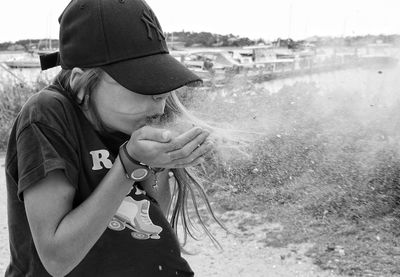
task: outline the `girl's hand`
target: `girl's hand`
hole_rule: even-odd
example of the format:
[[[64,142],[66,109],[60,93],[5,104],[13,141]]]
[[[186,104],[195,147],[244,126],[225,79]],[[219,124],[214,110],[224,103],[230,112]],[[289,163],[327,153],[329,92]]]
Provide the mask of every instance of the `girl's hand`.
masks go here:
[[[135,159],[151,167],[158,168],[182,168],[195,165],[203,161],[203,157],[212,150],[212,145],[205,141],[209,135],[209,132],[199,127],[195,127],[184,133],[179,135],[164,129],[160,129],[148,126],[146,126],[133,132],[127,146],[128,153]]]

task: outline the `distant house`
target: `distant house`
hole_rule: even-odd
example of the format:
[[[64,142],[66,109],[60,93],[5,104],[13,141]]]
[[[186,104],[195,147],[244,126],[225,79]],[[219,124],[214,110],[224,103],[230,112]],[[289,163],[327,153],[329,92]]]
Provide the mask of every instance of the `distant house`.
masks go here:
[[[172,50],[174,50],[183,49],[185,46],[185,42],[179,41],[168,41],[167,44],[168,48]]]
[[[190,46],[190,47],[197,48],[195,47],[201,48],[199,47],[204,47],[204,45],[200,43],[195,43]]]
[[[223,41],[218,41],[220,42],[214,43],[211,45],[214,47],[222,47],[224,43]]]
[[[7,47],[7,51],[24,51],[25,49],[25,47],[19,44],[12,44],[14,45],[9,45],[11,46]]]

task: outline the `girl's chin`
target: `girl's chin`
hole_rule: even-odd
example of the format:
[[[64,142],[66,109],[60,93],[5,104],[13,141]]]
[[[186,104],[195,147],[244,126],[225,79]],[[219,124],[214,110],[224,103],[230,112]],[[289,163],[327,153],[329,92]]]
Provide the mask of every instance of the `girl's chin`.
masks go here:
[[[128,128],[125,130],[121,132],[123,132],[129,135],[131,135],[131,134],[139,129],[140,129],[146,126],[148,124],[143,123],[133,127],[134,128]]]

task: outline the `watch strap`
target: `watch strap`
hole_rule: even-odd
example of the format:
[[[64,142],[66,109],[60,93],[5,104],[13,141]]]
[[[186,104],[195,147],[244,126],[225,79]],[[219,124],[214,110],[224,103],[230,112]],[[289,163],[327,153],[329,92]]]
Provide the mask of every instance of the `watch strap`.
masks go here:
[[[119,153],[119,157],[127,178],[137,181],[142,181],[148,178],[149,176],[150,168],[146,165],[138,161],[131,157],[126,148],[127,142],[126,142],[120,146]],[[135,173],[141,175],[136,177],[135,178]]]

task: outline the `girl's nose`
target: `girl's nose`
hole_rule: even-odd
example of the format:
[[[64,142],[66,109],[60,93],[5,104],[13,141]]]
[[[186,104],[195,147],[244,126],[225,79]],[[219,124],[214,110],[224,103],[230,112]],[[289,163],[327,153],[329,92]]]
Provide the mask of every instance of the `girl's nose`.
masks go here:
[[[155,101],[153,106],[154,106],[155,113],[160,115],[164,114],[165,104],[166,106],[166,101],[167,100],[163,99],[159,101]]]
[[[157,114],[164,114],[165,104],[166,106],[166,100],[169,95],[169,93],[164,93],[166,94],[154,95],[152,97],[154,101],[154,103],[155,109]]]
[[[165,94],[154,95],[152,96],[154,101],[159,101],[166,100],[169,95],[169,93],[165,93]]]

